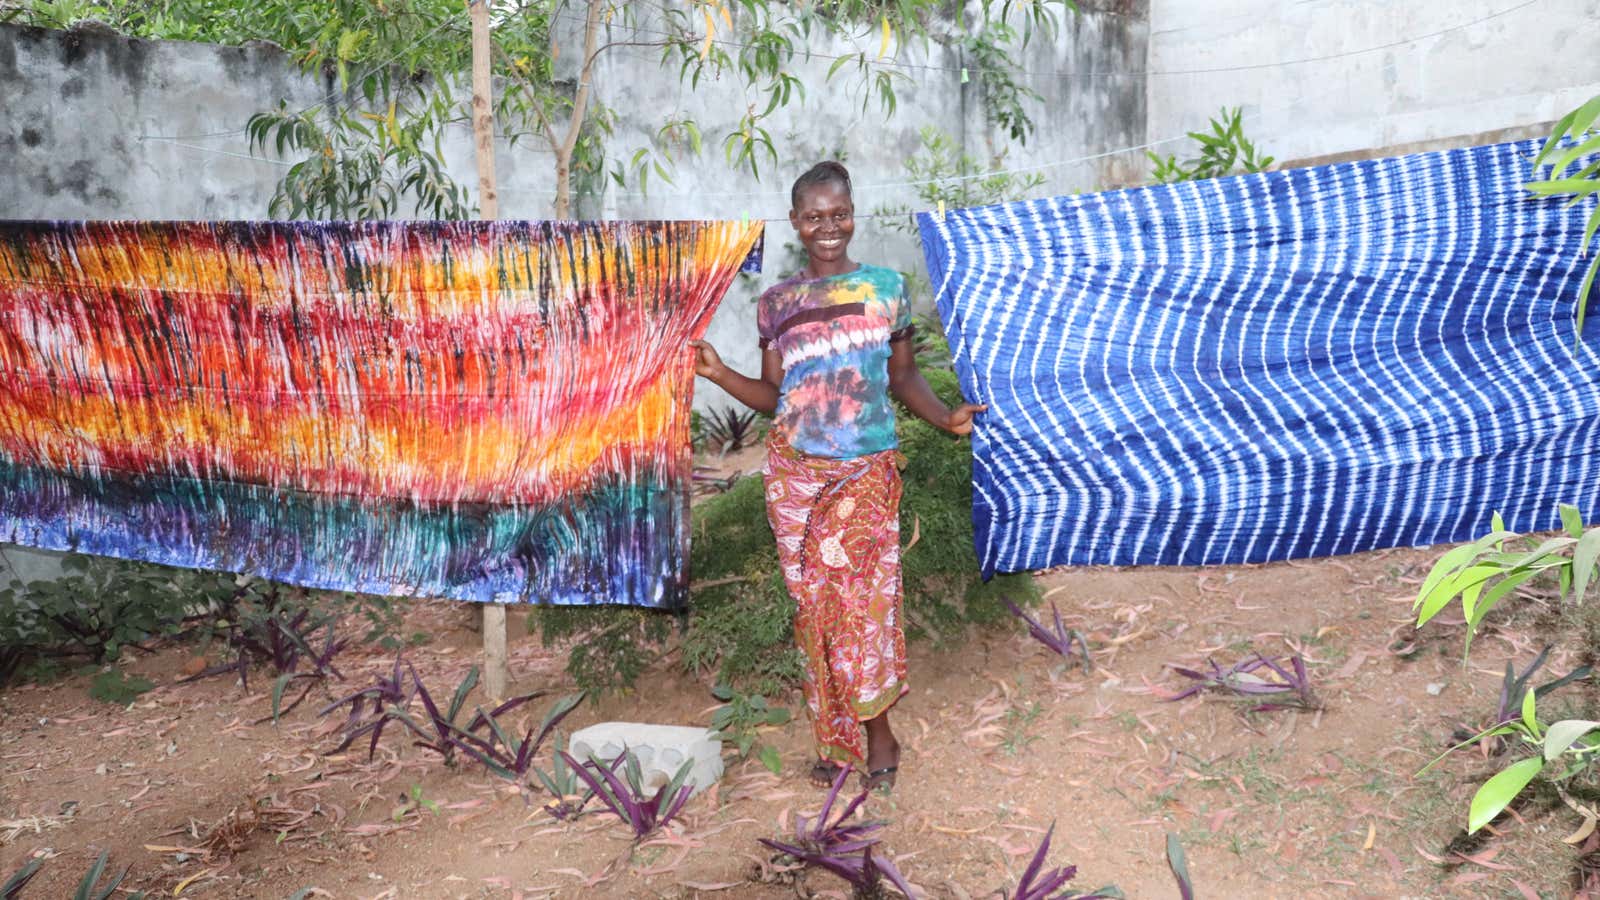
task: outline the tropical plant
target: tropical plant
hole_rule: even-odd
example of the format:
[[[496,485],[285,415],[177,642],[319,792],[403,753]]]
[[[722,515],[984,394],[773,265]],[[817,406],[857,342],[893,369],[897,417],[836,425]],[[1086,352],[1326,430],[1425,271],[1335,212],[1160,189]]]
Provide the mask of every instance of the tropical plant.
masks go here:
[[[794,859],[805,866],[823,869],[845,880],[856,898],[875,898],[884,896],[882,882],[885,878],[908,898],[916,895],[892,861],[885,857],[873,857],[872,849],[882,840],[878,835],[886,823],[870,820],[846,824],[868,797],[870,790],[864,790],[854,798],[835,816],[832,811],[844,784],[853,772],[852,766],[841,768],[820,810],[814,819],[797,815],[792,840],[758,839],[762,844]]]
[[[320,718],[343,706],[350,707],[343,729],[344,739],[338,746],[328,751],[329,755],[342,752],[362,737],[369,737],[369,760],[374,756],[377,745],[385,728],[399,719],[389,710],[406,708],[416,689],[417,680],[413,669],[411,679],[405,677],[403,657],[397,655],[391,674],[380,678],[374,683],[328,704],[317,713]]]
[[[509,700],[490,711],[478,710],[465,731],[457,731],[450,738],[457,748],[481,763],[494,774],[515,783],[524,789],[528,788],[527,775],[537,773],[541,781],[554,792],[555,780],[549,780],[533,766],[533,761],[542,745],[559,723],[581,703],[586,695],[579,693],[561,698],[551,708],[537,727],[530,725],[520,740],[514,738],[497,717],[537,694]],[[476,733],[479,728],[487,728],[487,736],[479,737]],[[555,794],[558,801],[565,802],[566,794]],[[558,763],[557,778],[561,774]]]
[[[568,765],[562,754],[556,753],[553,759],[551,772],[547,773],[536,766],[532,768],[533,774],[553,798],[542,807],[553,817],[561,821],[569,821],[581,815],[588,802],[594,795],[593,789],[584,786],[572,766]],[[555,746],[559,747],[564,744],[561,733],[558,729],[555,733]]]
[[[109,861],[109,851],[102,851],[80,882],[73,896],[73,900],[107,900],[115,894],[132,867],[126,866],[105,884],[99,884],[104,875]],[[147,895],[142,891],[125,893],[126,900],[142,900]]]
[[[36,857],[31,859],[12,873],[0,887],[0,900],[14,900],[42,867],[44,860]]]
[[[1558,509],[1564,534],[1540,540],[1531,550],[1507,549],[1517,544],[1528,545],[1536,538],[1508,531],[1500,514],[1493,514],[1490,534],[1446,552],[1429,571],[1413,604],[1421,627],[1458,597],[1466,623],[1464,661],[1483,618],[1502,600],[1537,577],[1554,575],[1559,600],[1582,602],[1600,561],[1600,527],[1586,529],[1578,508],[1562,503]],[[1565,782],[1592,772],[1600,753],[1600,721],[1570,718],[1545,724],[1538,716],[1538,700],[1556,688],[1590,675],[1588,666],[1529,691],[1526,683],[1546,658],[1547,649],[1518,677],[1508,662],[1496,721],[1442,753],[1420,771],[1425,773],[1456,750],[1493,739],[1502,752],[1519,746],[1536,752],[1508,764],[1478,788],[1469,804],[1468,833],[1476,832],[1501,812],[1537,778],[1550,782],[1566,800]],[[1506,715],[1515,701],[1516,715]]]
[[[782,770],[778,750],[770,745],[757,745],[760,729],[787,723],[791,718],[789,708],[770,706],[764,696],[744,693],[724,684],[718,684],[712,690],[713,696],[725,704],[713,712],[711,725],[719,739],[731,741],[740,757],[747,757],[753,749],[757,750],[758,757],[767,768],[775,774]]]
[[[1199,155],[1179,163],[1175,155],[1163,157],[1147,150],[1147,156],[1154,164],[1153,179],[1161,184],[1215,178],[1238,173],[1255,173],[1265,171],[1275,160],[1269,156],[1259,156],[1255,144],[1245,137],[1242,128],[1242,113],[1240,109],[1223,107],[1219,118],[1210,119],[1211,132],[1189,132],[1187,136],[1199,145]]]
[[[557,754],[574,774],[585,783],[606,808],[630,827],[637,841],[642,840],[668,824],[682,809],[693,791],[693,785],[686,783],[695,761],[685,760],[673,777],[652,794],[644,787],[641,767],[632,751],[626,749],[607,765],[594,759],[582,764],[563,751]],[[623,776],[617,774],[618,768],[623,770]]]
[[[1548,165],[1548,171],[1543,179],[1526,182],[1522,187],[1538,196],[1570,196],[1569,206],[1589,201],[1591,208],[1585,225],[1582,244],[1591,245],[1600,226],[1600,132],[1593,127],[1600,118],[1600,95],[1596,95],[1558,120],[1549,137],[1533,161],[1532,168],[1535,174]],[[1576,297],[1576,331],[1581,335],[1590,290],[1600,269],[1600,253],[1591,253],[1592,257]]]
[[[757,414],[752,410],[741,410],[737,407],[726,407],[713,412],[703,420],[702,433],[705,448],[709,451],[722,454],[736,451],[753,443],[756,433]]]
[[[1524,693],[1520,714],[1516,719],[1489,728],[1448,749],[1419,771],[1419,775],[1428,771],[1450,754],[1490,737],[1513,736],[1536,753],[1508,765],[1478,788],[1470,802],[1467,833],[1474,833],[1496,817],[1537,777],[1548,771],[1554,772],[1544,777],[1561,791],[1561,784],[1589,770],[1600,757],[1600,721],[1579,719],[1562,720],[1546,724],[1539,719],[1537,708],[1538,696],[1536,690]]]
[[[1580,510],[1567,503],[1558,506],[1564,534],[1541,540],[1525,552],[1507,548],[1531,544],[1536,538],[1508,531],[1499,513],[1493,514],[1490,533],[1472,542],[1455,547],[1441,557],[1426,576],[1414,604],[1418,627],[1424,625],[1458,597],[1468,627],[1463,656],[1470,652],[1472,641],[1486,616],[1511,593],[1539,576],[1555,576],[1559,597],[1564,598],[1570,593],[1574,600],[1581,601],[1593,580],[1596,566],[1600,559],[1600,527],[1585,529]]]

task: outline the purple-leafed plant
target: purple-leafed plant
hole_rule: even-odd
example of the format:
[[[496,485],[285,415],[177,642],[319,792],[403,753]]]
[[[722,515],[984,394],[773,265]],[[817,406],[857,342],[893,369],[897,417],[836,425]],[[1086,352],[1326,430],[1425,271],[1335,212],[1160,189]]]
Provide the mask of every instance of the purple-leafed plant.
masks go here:
[[[10,875],[0,888],[0,900],[14,900],[37,873],[43,864],[43,859],[33,858],[24,865]]]
[[[832,810],[846,781],[853,772],[853,767],[847,766],[841,768],[823,805],[814,821],[797,815],[793,842],[760,838],[761,844],[794,858],[807,866],[822,868],[844,879],[858,898],[874,898],[883,896],[882,880],[886,879],[907,897],[915,896],[910,886],[892,862],[886,858],[874,858],[870,850],[881,841],[877,834],[886,823],[871,820],[845,824],[869,796],[871,790],[864,790],[847,804],[837,816],[832,815]]]
[[[529,771],[536,771],[533,761],[541,746],[558,724],[580,704],[587,694],[581,692],[560,699],[553,705],[537,728],[530,726],[520,741],[511,736],[498,721],[496,717],[538,695],[527,695],[507,701],[487,712],[480,709],[469,723],[465,732],[456,731],[449,738],[459,750],[481,763],[493,773],[526,788]],[[488,727],[488,738],[480,738],[475,732],[480,727]]]
[[[251,612],[239,611],[224,627],[226,645],[233,651],[233,659],[181,680],[187,682],[230,672],[236,673],[246,692],[252,661],[268,665],[278,674],[272,693],[272,720],[297,708],[316,685],[329,679],[344,680],[344,676],[334,664],[334,658],[348,646],[350,639],[337,636],[338,621],[325,616],[315,616],[309,607],[292,605],[285,601],[286,591],[274,585],[264,596],[259,607],[250,606]],[[307,682],[305,690],[286,707],[281,703],[286,689],[297,680]],[[233,599],[236,604],[248,589],[242,587]],[[301,671],[302,662],[308,665],[308,670]]]
[[[1181,900],[1194,900],[1195,894],[1192,880],[1187,867],[1186,855],[1176,834],[1168,833],[1166,840],[1166,854],[1169,866],[1177,882]]]
[[[447,765],[453,765],[455,752],[464,745],[475,744],[487,750],[492,750],[493,738],[479,737],[471,733],[474,728],[481,727],[484,721],[484,714],[480,709],[466,730],[455,724],[468,695],[478,682],[479,672],[475,665],[458,685],[447,708],[441,710],[413,668],[412,673],[416,696],[421,700],[426,716],[425,724],[420,724],[402,709],[395,711],[403,725],[418,738],[413,744],[439,753]],[[503,714],[531,700],[544,695],[542,690],[509,698],[491,711],[491,716]]]
[[[1258,653],[1225,668],[1208,658],[1209,671],[1200,671],[1168,663],[1168,668],[1194,682],[1187,688],[1164,699],[1174,702],[1207,690],[1252,704],[1249,711],[1270,711],[1282,709],[1316,709],[1322,706],[1311,687],[1303,658],[1297,654],[1288,660],[1291,669],[1286,668]],[[1277,676],[1276,680],[1258,674],[1264,669]]]
[[[1513,662],[1508,659],[1502,683],[1496,716],[1491,726],[1501,725],[1520,718],[1524,700],[1530,679],[1544,664],[1552,647],[1546,646],[1520,675],[1516,673]],[[1535,699],[1541,699],[1553,690],[1588,677],[1592,671],[1591,666],[1581,666],[1565,675],[1534,688]]]
[[[680,812],[693,790],[693,786],[685,783],[692,768],[693,760],[686,760],[671,780],[652,795],[647,795],[642,785],[642,776],[637,759],[632,752],[625,749],[609,766],[593,761],[587,764],[580,763],[564,751],[559,754],[575,775],[585,783],[608,809],[629,825],[637,840],[641,840],[667,824]],[[617,775],[619,768],[624,770],[622,776]]]
[[[344,728],[344,740],[328,754],[342,752],[363,736],[369,736],[369,761],[373,756],[383,730],[398,718],[389,711],[403,709],[408,705],[418,682],[414,669],[410,670],[410,678],[405,677],[408,665],[398,654],[391,674],[362,689],[328,704],[318,714],[320,718],[347,704],[350,708]]]
[[[1088,672],[1091,668],[1087,640],[1079,630],[1067,630],[1053,601],[1051,605],[1054,630],[1047,629],[1019,606],[1008,598],[1005,602],[1011,612],[1029,626],[1029,632],[1034,638],[1064,659],[1071,660],[1076,646],[1084,672]]]
[[[1047,871],[1043,869],[1053,834],[1053,822],[1017,885],[1014,893],[1002,888],[999,892],[1004,900],[1113,900],[1125,896],[1117,888],[1109,886],[1085,893],[1062,889],[1065,884],[1076,876],[1076,867],[1053,868]]]
[[[532,769],[534,775],[550,794],[552,798],[542,808],[558,821],[571,821],[582,814],[587,803],[594,795],[594,790],[581,787],[574,769],[568,765],[563,755],[558,753],[554,757],[550,774],[536,767]],[[555,733],[555,746],[562,746],[562,734],[558,729]]]
[[[705,417],[702,432],[706,451],[722,454],[738,450],[752,442],[755,435],[757,415],[753,410],[742,411],[736,407],[727,407],[714,411]]]

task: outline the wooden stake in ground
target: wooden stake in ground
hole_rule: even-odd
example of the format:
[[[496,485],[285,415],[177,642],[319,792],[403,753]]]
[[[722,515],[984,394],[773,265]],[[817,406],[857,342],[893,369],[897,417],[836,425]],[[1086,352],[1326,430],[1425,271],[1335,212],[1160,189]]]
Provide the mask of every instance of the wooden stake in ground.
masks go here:
[[[490,63],[491,51],[488,0],[467,0],[471,24],[472,84],[472,121],[475,138],[480,197],[480,219],[493,221],[498,215],[493,143],[494,133]],[[482,624],[484,688],[489,697],[497,701],[506,699],[508,678],[506,609],[501,603],[482,603]]]

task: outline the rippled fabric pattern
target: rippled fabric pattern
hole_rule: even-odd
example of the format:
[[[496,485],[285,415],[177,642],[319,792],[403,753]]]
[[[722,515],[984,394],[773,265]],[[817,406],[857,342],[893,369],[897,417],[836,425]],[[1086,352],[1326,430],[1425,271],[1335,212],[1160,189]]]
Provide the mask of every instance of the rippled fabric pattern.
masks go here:
[[[939,308],[967,397],[990,405],[974,436],[974,516],[978,554],[985,574],[1069,564],[1198,564],[1255,562],[1462,540],[1486,531],[1496,509],[1516,531],[1556,528],[1558,502],[1574,502],[1590,517],[1600,513],[1600,366],[1594,332],[1573,350],[1583,216],[1559,202],[1533,201],[1519,188],[1537,144],[1526,142],[955,211],[919,221]]]
[[[699,335],[760,234],[760,225],[708,222],[608,223],[8,223],[0,231],[0,541],[186,566],[246,572],[310,587],[483,601],[672,606],[684,600],[688,529],[690,357],[684,342]]]

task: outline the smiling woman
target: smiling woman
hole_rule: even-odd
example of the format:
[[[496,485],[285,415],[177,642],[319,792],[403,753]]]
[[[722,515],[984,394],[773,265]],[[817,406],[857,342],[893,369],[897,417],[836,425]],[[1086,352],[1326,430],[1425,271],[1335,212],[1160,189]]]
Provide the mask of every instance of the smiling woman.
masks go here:
[[[765,476],[767,509],[788,591],[796,602],[795,633],[807,661],[804,686],[819,757],[810,777],[822,788],[832,782],[836,766],[855,765],[865,769],[867,787],[892,787],[899,762],[899,746],[889,726],[888,710],[908,690],[902,624],[898,517],[901,483],[891,394],[927,422],[956,434],[968,434],[980,405],[962,404],[952,411],[931,391],[914,361],[910,308],[901,274],[890,269],[857,263],[847,254],[854,227],[850,177],[842,164],[824,161],[806,172],[793,184],[790,220],[807,254],[807,265],[760,297],[757,320],[764,365],[760,379],[730,371],[710,345],[698,340],[696,371],[754,409],[776,414],[769,436]]]

